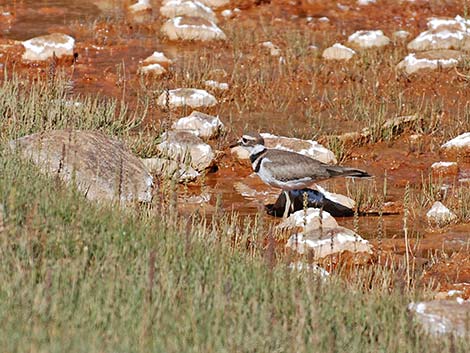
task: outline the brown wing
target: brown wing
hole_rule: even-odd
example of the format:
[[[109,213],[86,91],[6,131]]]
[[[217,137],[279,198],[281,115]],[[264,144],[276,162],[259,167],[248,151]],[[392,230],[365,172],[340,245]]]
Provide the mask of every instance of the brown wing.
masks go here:
[[[273,176],[275,178],[281,181],[286,181],[306,178],[310,178],[313,180],[320,180],[329,178],[331,176],[327,168],[330,166],[312,158],[293,152],[280,150],[268,150],[264,157],[263,163],[263,167],[269,170]]]

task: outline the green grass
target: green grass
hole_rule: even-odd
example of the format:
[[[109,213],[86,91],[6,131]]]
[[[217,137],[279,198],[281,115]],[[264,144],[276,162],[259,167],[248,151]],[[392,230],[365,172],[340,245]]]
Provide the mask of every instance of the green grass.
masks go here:
[[[436,352],[465,351],[464,342],[452,343],[446,339],[436,342],[424,336],[410,319],[406,306],[421,293],[390,288],[390,272],[378,266],[357,272],[348,282],[335,276],[322,282],[312,274],[291,272],[282,260],[270,267],[261,250],[254,255],[240,247],[231,247],[230,232],[219,225],[214,226],[215,236],[211,237],[186,218],[177,218],[169,224],[169,214],[156,212],[151,208],[121,209],[116,206],[91,203],[73,189],[66,189],[56,180],[43,176],[32,166],[2,152],[0,159],[0,201],[5,207],[6,230],[0,236],[0,299],[0,343],[4,352],[203,352]]]
[[[277,261],[272,262],[272,251],[264,246],[265,224],[257,222],[240,224],[236,217],[221,214],[207,226],[207,220],[200,216],[180,216],[175,211],[175,198],[169,194],[152,205],[121,208],[117,205],[91,203],[73,188],[65,188],[60,181],[41,175],[35,167],[3,149],[0,154],[0,202],[4,207],[4,229],[0,234],[0,320],[0,345],[5,352],[355,352],[445,352],[468,351],[468,343],[446,339],[436,341],[424,336],[405,308],[410,301],[427,297],[426,293],[415,289],[405,290],[393,279],[396,273],[378,265],[355,270],[349,280],[336,274],[324,282],[311,273],[299,273],[289,270],[282,253],[276,253]],[[0,101],[3,116],[1,141],[50,128],[94,128],[127,139],[131,137],[128,116],[110,108],[116,103],[87,99],[79,110],[70,109],[51,95],[61,91],[34,85],[16,92],[11,81],[0,85],[0,92],[10,95]]]

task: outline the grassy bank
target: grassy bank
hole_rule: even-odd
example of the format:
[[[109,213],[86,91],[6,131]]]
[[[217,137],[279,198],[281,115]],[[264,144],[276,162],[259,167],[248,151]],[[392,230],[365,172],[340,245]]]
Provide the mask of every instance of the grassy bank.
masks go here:
[[[228,234],[221,229],[216,237],[200,238],[197,226],[185,225],[186,219],[178,219],[168,222],[171,217],[149,210],[120,209],[116,206],[91,204],[74,190],[64,189],[56,180],[43,178],[34,168],[3,152],[0,162],[2,177],[0,184],[0,199],[5,209],[4,229],[1,234],[0,307],[0,342],[4,352],[135,352],[144,351],[167,352],[355,352],[447,352],[464,351],[465,347],[445,339],[435,343],[421,334],[417,326],[411,321],[406,309],[408,302],[421,294],[389,288],[389,272],[379,267],[359,271],[351,282],[333,278],[323,282],[313,274],[290,271],[283,260],[271,267],[262,255],[252,255],[240,248],[233,248]]]

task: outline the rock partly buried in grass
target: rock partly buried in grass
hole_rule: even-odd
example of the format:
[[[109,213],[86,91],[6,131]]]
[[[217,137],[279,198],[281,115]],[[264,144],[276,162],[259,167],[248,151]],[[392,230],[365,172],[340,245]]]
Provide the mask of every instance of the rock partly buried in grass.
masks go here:
[[[215,14],[211,8],[196,0],[171,0],[166,2],[161,6],[160,11],[161,15],[165,17],[170,18],[185,16],[197,17],[205,19],[214,23],[217,23],[217,18]]]
[[[226,35],[214,22],[198,17],[177,17],[169,19],[162,27],[160,31],[171,40],[196,40],[203,41],[222,40],[226,40]]]
[[[217,137],[220,133],[224,127],[223,123],[221,121],[218,116],[213,116],[196,111],[193,111],[189,116],[181,118],[175,122],[172,126],[173,129],[178,130],[189,130],[193,131],[196,135],[204,139],[211,139]]]
[[[198,108],[207,107],[212,107],[218,103],[216,98],[212,95],[206,91],[201,89],[187,88],[180,88],[178,89],[170,90],[167,92],[163,92],[159,97],[157,101],[158,105],[164,108],[168,107],[172,109],[184,107]]]
[[[381,30],[361,30],[354,33],[348,37],[348,42],[353,44],[361,48],[383,47],[390,44],[390,39],[386,36],[384,34]]]
[[[109,137],[99,132],[87,131],[79,131],[55,130],[42,133],[38,133],[20,138],[10,142],[10,147],[18,152],[22,156],[29,159],[38,166],[40,170],[52,176],[58,176],[67,183],[74,182],[80,190],[91,200],[114,200],[118,199],[123,202],[135,201],[150,202],[153,183],[153,179],[140,159],[133,155],[129,149],[120,141]]]
[[[346,61],[351,59],[356,53],[353,49],[347,47],[339,43],[335,43],[334,45],[324,50],[322,54],[322,57],[327,60],[342,60]]]
[[[137,3],[130,5],[128,8],[131,13],[137,13],[148,12],[152,11],[152,7],[150,3],[150,0],[138,0]]]
[[[409,32],[405,30],[397,30],[399,31],[395,31],[392,35],[393,39],[403,41],[401,40],[405,40],[410,36],[410,32]]]
[[[449,157],[466,157],[470,156],[470,132],[466,132],[450,140],[442,145],[441,149],[444,154]]]
[[[441,68],[451,68],[457,66],[463,57],[462,52],[453,50],[433,50],[422,52],[409,54],[397,65],[397,69],[402,70],[409,74],[425,69],[435,70]]]
[[[457,162],[436,162],[431,165],[431,169],[434,176],[454,176],[458,175],[459,171],[459,167]]]
[[[206,80],[205,82],[204,80],[204,85],[209,89],[221,91],[226,91],[230,88],[229,87],[228,83],[218,82],[214,80]]]
[[[271,56],[280,56],[281,54],[281,49],[277,46],[273,44],[273,43],[269,41],[266,41],[261,43],[262,44],[260,45],[269,50]]]
[[[138,74],[142,75],[146,75],[155,77],[160,76],[166,73],[167,71],[163,66],[157,63],[153,64],[145,65],[140,66],[138,70]]]
[[[302,272],[306,272],[311,273],[318,276],[319,278],[324,279],[328,278],[330,275],[328,271],[327,271],[323,268],[315,264],[311,264],[298,261],[299,262],[294,262],[289,264],[289,269],[300,273]]]
[[[167,72],[168,67],[172,64],[172,61],[166,57],[163,53],[155,51],[152,55],[148,57],[140,63],[140,66],[137,73],[144,74],[158,76],[163,74]]]
[[[171,59],[167,58],[164,53],[156,51],[150,55],[150,56],[143,60],[142,64],[145,65],[156,64],[156,63],[166,68],[170,66],[173,63]]]
[[[346,145],[363,144],[378,136],[385,139],[389,139],[399,135],[406,131],[414,131],[414,126],[422,120],[421,115],[415,114],[417,115],[402,116],[394,117],[386,120],[386,121],[375,124],[370,127],[363,128],[361,132],[350,132],[332,137],[337,139],[342,143]]]
[[[214,164],[215,155],[210,145],[203,142],[203,140],[191,132],[185,131],[169,131],[163,134],[162,141],[157,147],[160,152],[165,155],[181,164],[188,164],[197,171],[202,171],[210,167]]]
[[[55,33],[34,38],[21,42],[25,49],[22,59],[26,61],[43,61],[52,58],[54,53],[57,58],[64,56],[73,56],[73,52],[75,41],[73,37],[60,33]]]
[[[460,298],[456,300],[436,300],[427,302],[409,303],[408,308],[415,318],[427,333],[435,335],[452,335],[462,337],[468,337],[468,322],[470,315],[470,301],[466,301]]]
[[[171,179],[175,179],[182,183],[191,181],[196,179],[201,173],[198,172],[189,165],[186,165],[169,159],[161,158],[155,157],[157,158],[146,158],[142,159],[143,164],[144,164],[151,174],[156,175],[160,177]]]
[[[431,208],[426,214],[428,221],[431,225],[435,225],[440,227],[450,223],[457,219],[457,215],[450,210],[439,201],[436,201]]]
[[[340,253],[344,251],[348,251],[354,253],[372,253],[372,247],[369,242],[351,230],[337,225],[337,222],[326,211],[322,211],[318,209],[307,209],[307,216],[304,210],[298,211],[293,214],[278,226],[281,228],[303,227],[304,231],[291,236],[287,242],[286,246],[302,254],[312,253],[315,260],[320,259],[332,254]]]
[[[446,18],[432,18],[427,22],[428,30],[423,32],[410,42],[407,47],[411,51],[424,51],[445,49],[466,50],[470,50],[470,36],[469,32],[470,28],[470,22],[460,16],[456,16],[454,19]]]

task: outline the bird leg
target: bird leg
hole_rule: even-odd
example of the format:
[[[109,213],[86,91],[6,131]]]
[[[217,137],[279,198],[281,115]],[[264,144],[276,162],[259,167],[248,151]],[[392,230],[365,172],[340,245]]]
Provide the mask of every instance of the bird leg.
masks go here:
[[[286,199],[285,208],[283,216],[283,218],[287,218],[289,214],[289,210],[291,209],[293,205],[291,201],[290,196],[288,191],[283,191],[285,195]]]

